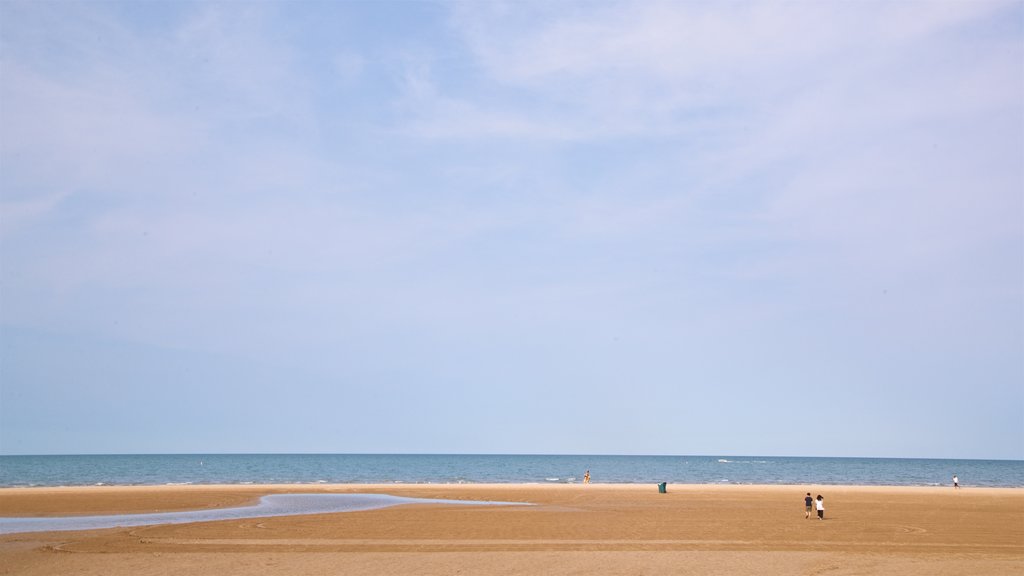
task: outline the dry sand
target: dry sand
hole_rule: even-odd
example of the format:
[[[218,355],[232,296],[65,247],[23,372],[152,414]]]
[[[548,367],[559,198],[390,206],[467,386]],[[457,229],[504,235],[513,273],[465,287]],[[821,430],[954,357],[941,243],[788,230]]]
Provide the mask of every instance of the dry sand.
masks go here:
[[[382,493],[414,497],[529,502],[529,507],[410,505],[370,511],[72,532],[0,535],[0,574],[48,575],[241,574],[449,575],[454,574],[720,574],[743,575],[837,574],[1024,575],[1024,489],[799,486],[728,486],[670,485],[668,494],[659,494],[655,485],[502,485],[404,485],[105,487],[0,490],[0,516],[28,516],[147,512],[234,506],[254,502],[262,494],[287,492]],[[826,496],[826,521],[804,518],[803,496],[808,491]]]

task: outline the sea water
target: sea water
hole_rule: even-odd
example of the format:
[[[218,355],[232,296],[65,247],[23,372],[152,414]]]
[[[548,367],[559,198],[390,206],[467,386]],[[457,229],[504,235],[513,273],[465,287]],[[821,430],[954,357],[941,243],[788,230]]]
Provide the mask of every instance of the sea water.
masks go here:
[[[793,484],[929,486],[950,485],[953,474],[958,475],[962,486],[1024,487],[1024,460],[975,460],[740,456],[500,455],[244,454],[192,454],[184,455],[120,455],[0,456],[0,487],[39,486],[225,484],[428,483],[579,483],[588,469],[594,483],[747,484]]]

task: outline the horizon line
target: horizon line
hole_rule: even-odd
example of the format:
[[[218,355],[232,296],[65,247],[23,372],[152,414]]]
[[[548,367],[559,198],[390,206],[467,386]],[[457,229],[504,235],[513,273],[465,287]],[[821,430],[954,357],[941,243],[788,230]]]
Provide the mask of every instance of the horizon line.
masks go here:
[[[283,452],[159,452],[145,453],[141,452],[79,453],[0,453],[0,457],[64,457],[87,456],[483,456],[562,457],[622,457],[691,458],[775,458],[844,459],[902,460],[950,460],[1024,462],[1024,458],[981,458],[918,456],[842,456],[796,455],[730,454],[650,454],[628,453],[537,453],[519,452],[497,453],[468,452]]]

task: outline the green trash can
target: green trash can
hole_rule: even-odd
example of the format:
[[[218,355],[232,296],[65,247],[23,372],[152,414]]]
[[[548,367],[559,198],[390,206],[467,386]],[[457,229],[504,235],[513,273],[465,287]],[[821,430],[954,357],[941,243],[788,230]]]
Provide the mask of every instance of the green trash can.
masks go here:
[[[658,484],[658,487],[659,493],[667,493],[667,488],[666,490],[667,482],[663,482]]]

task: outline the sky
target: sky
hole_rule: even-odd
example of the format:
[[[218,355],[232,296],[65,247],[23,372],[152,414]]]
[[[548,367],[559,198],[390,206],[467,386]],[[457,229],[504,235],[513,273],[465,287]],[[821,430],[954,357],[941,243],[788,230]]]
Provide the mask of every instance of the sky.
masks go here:
[[[806,2],[28,2],[0,1],[0,453],[468,453],[765,455],[1024,459],[1024,4],[1018,1]]]

